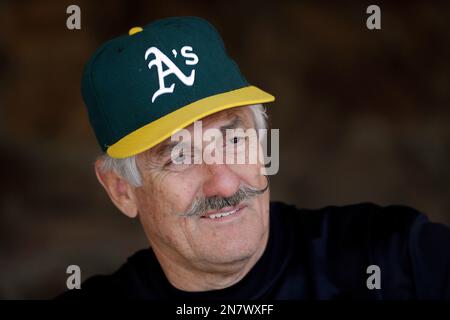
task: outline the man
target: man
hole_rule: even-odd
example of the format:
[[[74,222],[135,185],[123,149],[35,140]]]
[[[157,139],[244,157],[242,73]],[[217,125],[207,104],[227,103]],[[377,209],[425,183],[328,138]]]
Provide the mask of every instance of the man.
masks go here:
[[[236,134],[239,130],[262,129],[266,127],[265,114],[261,104],[273,101],[273,96],[247,83],[236,65],[227,54],[216,30],[206,21],[192,16],[159,20],[143,28],[137,27],[130,30],[129,34],[109,41],[96,52],[85,67],[82,83],[82,90],[92,127],[105,154],[96,161],[95,170],[99,181],[119,210],[130,218],[139,218],[151,247],[135,254],[113,275],[95,276],[82,284],[81,290],[68,291],[62,297],[89,298],[108,297],[154,299],[351,299],[435,299],[450,298],[450,233],[447,227],[429,222],[424,215],[408,207],[398,206],[381,207],[367,203],[341,207],[328,207],[318,210],[300,210],[286,204],[269,202],[269,186],[262,162],[250,163],[250,139]],[[199,122],[204,130],[232,131],[215,150],[215,154],[232,151],[232,156],[244,149],[245,163],[195,161],[206,141],[182,141],[189,146],[173,151],[180,141],[173,137],[183,129],[186,137],[196,137]]]

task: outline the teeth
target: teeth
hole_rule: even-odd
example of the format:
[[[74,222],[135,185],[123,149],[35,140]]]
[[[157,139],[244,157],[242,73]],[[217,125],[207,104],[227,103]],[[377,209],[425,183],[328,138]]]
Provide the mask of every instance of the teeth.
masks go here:
[[[237,209],[227,212],[223,212],[210,215],[206,216],[209,217],[207,218],[214,219],[222,217],[228,216],[232,214],[233,214],[239,210]]]

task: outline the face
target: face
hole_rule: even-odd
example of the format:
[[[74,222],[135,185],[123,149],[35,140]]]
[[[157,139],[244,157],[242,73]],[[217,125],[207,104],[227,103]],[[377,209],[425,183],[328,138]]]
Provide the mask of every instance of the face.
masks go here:
[[[261,164],[173,164],[171,155],[170,139],[138,156],[137,161],[143,180],[143,185],[135,190],[139,217],[152,247],[156,254],[184,264],[190,264],[198,268],[213,270],[223,268],[231,264],[248,259],[264,249],[268,234],[269,202],[269,191],[262,192],[268,182],[265,176],[261,174]],[[247,106],[219,112],[202,120],[203,130],[214,128],[221,130],[233,127],[244,129],[255,128],[251,110]],[[233,144],[247,145],[248,139],[232,136],[224,137],[223,148],[228,148]],[[261,193],[242,200],[242,188],[259,189]],[[232,213],[224,217],[212,218],[218,212]],[[194,125],[187,128],[193,138]],[[184,213],[192,213],[193,207],[195,215],[185,215]]]

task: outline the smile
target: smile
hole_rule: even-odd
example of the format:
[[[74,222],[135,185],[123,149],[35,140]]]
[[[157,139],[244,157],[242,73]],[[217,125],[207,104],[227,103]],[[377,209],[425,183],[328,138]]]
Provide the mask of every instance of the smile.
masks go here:
[[[242,210],[245,206],[246,205],[239,205],[238,207],[230,208],[230,207],[217,211],[209,212],[202,216],[201,217],[201,218],[214,219],[218,219],[223,218],[234,215]]]

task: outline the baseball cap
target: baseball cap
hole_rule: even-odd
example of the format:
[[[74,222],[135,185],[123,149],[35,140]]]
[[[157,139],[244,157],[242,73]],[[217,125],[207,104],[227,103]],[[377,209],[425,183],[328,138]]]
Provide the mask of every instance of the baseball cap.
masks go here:
[[[89,119],[102,150],[114,158],[126,158],[147,150],[168,138],[175,132],[206,116],[229,108],[247,105],[275,101],[273,96],[248,83],[233,60],[227,54],[222,39],[214,27],[204,19],[196,17],[174,17],[158,20],[144,27],[133,27],[128,34],[108,41],[95,52],[85,66],[82,79],[82,95],[87,108]]]

